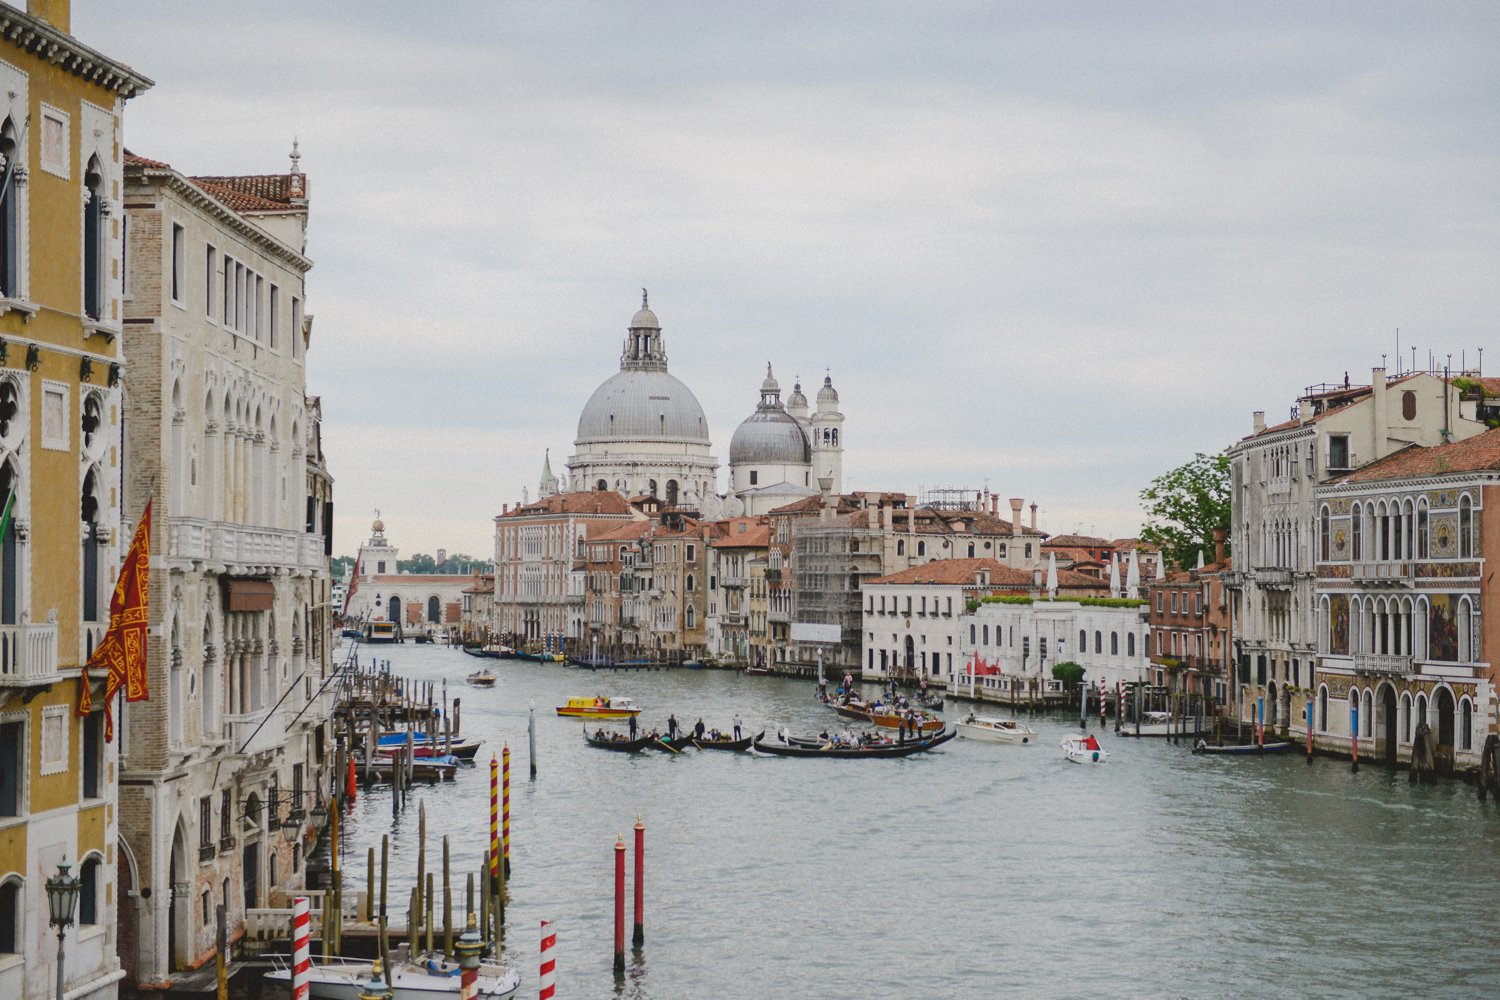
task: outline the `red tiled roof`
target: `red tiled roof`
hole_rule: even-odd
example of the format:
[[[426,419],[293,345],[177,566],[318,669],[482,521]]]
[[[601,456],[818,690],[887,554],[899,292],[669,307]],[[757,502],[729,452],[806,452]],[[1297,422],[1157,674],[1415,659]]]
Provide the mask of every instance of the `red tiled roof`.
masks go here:
[[[301,208],[306,196],[306,176],[301,174],[274,174],[269,175],[211,176],[192,177],[192,181],[227,206],[237,211],[283,211]]]
[[[937,560],[867,581],[871,584],[975,585],[975,577],[987,570],[989,574],[989,587],[1017,586],[1026,587],[1033,585],[1033,576],[1031,572],[1010,567],[990,558],[962,558]]]
[[[1438,446],[1424,447],[1414,445],[1371,463],[1339,480],[1344,484],[1423,476],[1482,471],[1500,471],[1500,427],[1467,439]]]
[[[157,169],[171,169],[170,165],[162,161],[155,160],[140,156],[126,149],[123,155],[125,165],[139,165],[143,167]]]
[[[1100,589],[1108,585],[1106,581],[1092,575],[1069,569],[1059,569],[1057,573],[1059,589]]]
[[[1070,547],[1107,548],[1112,547],[1114,543],[1107,539],[1089,536],[1069,534],[1051,536],[1043,545],[1044,550],[1059,546]]]
[[[762,517],[740,517],[717,522],[713,526],[718,536],[710,544],[715,548],[767,548],[771,539],[769,525]]]
[[[518,506],[500,517],[519,517],[555,514],[610,514],[627,515],[631,513],[631,509],[623,497],[614,491],[605,490],[557,494],[528,504]]]

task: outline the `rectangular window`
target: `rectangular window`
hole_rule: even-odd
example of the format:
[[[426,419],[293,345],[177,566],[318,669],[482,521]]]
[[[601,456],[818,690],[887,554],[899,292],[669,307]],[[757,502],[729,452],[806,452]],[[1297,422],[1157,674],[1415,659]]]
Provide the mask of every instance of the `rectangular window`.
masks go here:
[[[247,271],[243,264],[236,262],[234,280],[234,302],[233,325],[236,331],[244,331],[247,301],[246,290],[246,275]]]
[[[280,320],[279,311],[279,287],[273,283],[270,287],[269,298],[269,346],[273,349],[278,348],[278,337]]]
[[[1349,439],[1347,435],[1329,435],[1329,446],[1328,468],[1333,469],[1350,469]]]
[[[212,800],[210,796],[202,796],[200,800],[199,830],[200,834],[200,848],[211,847],[212,837]]]
[[[103,710],[90,713],[84,718],[82,726],[82,798],[87,799],[97,799],[103,796]]]
[[[172,247],[171,297],[174,303],[182,303],[185,279],[185,230],[183,226],[174,223],[172,227]]]
[[[41,444],[44,449],[69,451],[69,386],[63,383],[44,381],[42,393],[41,422]]]
[[[40,774],[47,775],[65,772],[68,767],[68,732],[71,713],[67,706],[50,706],[42,708],[41,723],[41,751]]]
[[[0,817],[14,817],[22,815],[25,766],[25,721],[18,720],[0,724]]]
[[[206,246],[205,263],[205,314],[211,320],[214,316],[214,303],[216,250],[214,246],[210,244]]]
[[[230,789],[224,789],[221,794],[220,817],[220,832],[221,846],[228,846],[232,839],[232,824],[233,806],[232,793]]]
[[[302,306],[300,299],[294,296],[292,299],[290,339],[291,343],[291,354],[293,358],[299,357],[301,350],[301,345],[303,329]]]
[[[232,258],[226,253],[223,257],[222,286],[223,310],[223,325],[227,328],[232,328],[234,314],[233,310],[234,298],[233,285],[235,264]]]

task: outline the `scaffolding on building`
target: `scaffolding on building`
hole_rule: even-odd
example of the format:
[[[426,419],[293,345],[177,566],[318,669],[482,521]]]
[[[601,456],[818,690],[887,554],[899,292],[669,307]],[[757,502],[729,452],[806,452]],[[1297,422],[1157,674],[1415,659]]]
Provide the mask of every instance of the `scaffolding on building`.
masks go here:
[[[792,662],[811,667],[819,664],[836,671],[860,670],[863,580],[882,575],[881,530],[869,528],[863,517],[844,515],[832,522],[800,526],[793,539],[793,623],[838,625],[841,638],[838,644],[793,643]]]

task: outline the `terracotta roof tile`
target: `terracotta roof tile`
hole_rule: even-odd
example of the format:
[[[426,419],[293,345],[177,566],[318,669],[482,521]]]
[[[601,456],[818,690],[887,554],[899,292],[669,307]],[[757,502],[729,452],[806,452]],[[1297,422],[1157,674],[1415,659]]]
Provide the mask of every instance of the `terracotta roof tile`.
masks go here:
[[[1089,536],[1070,534],[1052,536],[1043,544],[1044,550],[1059,546],[1082,548],[1109,548],[1115,544],[1107,539]]]
[[[1500,471],[1500,427],[1467,439],[1433,447],[1412,446],[1369,464],[1337,481],[1343,483],[1359,483],[1401,478],[1484,471]]]
[[[1010,567],[988,557],[937,560],[867,581],[871,584],[893,584],[964,585],[975,586],[976,575],[988,570],[990,587],[1030,587],[1033,583],[1033,576],[1031,572]]]
[[[219,176],[202,176],[189,178],[196,184],[228,207],[241,212],[298,210],[306,205],[306,175],[294,174]]]
[[[124,161],[126,165],[137,165],[148,168],[159,169],[172,169],[169,164],[159,161],[140,156],[127,149],[124,152]]]
[[[518,506],[500,517],[520,517],[556,514],[610,514],[627,515],[631,513],[630,507],[621,495],[613,491],[604,490],[557,494],[531,503]]]

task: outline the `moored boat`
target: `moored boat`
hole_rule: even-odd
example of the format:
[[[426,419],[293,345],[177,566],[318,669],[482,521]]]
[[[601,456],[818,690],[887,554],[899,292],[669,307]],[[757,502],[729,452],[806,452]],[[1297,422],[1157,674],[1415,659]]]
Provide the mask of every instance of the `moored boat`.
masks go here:
[[[1174,726],[1170,713],[1159,711],[1146,711],[1141,713],[1139,722],[1128,720],[1121,722],[1119,734],[1123,736],[1164,737],[1180,732],[1180,727]]]
[[[585,727],[583,731],[583,738],[588,745],[596,748],[618,752],[635,752],[644,750],[655,738],[649,734],[641,735],[633,739],[622,733],[600,729],[592,733]]]
[[[586,697],[569,697],[565,704],[556,708],[557,715],[564,717],[595,719],[621,719],[639,715],[641,710],[631,698],[597,696],[592,698]]]
[[[872,712],[869,720],[879,727],[899,730],[904,721],[909,732],[914,729],[922,733],[939,732],[944,728],[944,722],[940,719],[921,712],[912,713],[909,718],[898,711]]]
[[[371,621],[364,626],[363,641],[368,644],[387,643],[395,643],[399,641],[399,633],[395,623],[388,621]]]
[[[1000,717],[980,716],[970,713],[967,718],[954,724],[958,734],[962,738],[978,741],[1007,744],[1029,744],[1039,735],[1035,730],[1015,720]]]
[[[394,961],[390,974],[381,977],[390,987],[390,1000],[447,1000],[461,995],[458,965],[435,956],[421,962]],[[357,1000],[376,973],[377,963],[369,960],[324,957],[313,961],[309,971],[309,995],[316,1000]],[[497,1000],[514,995],[520,984],[519,973],[514,968],[485,959],[480,965],[474,996],[479,1000]],[[290,986],[292,965],[287,955],[267,955],[273,967],[263,978]]]
[[[1066,736],[1060,743],[1065,758],[1071,762],[1085,764],[1100,764],[1107,763],[1110,755],[1100,745],[1096,737],[1091,734],[1087,736]]]
[[[439,781],[449,781],[453,780],[461,760],[452,754],[422,757],[414,754],[410,767],[411,777],[416,780]],[[388,780],[393,776],[395,769],[399,765],[394,754],[381,754],[369,768],[375,776],[383,780]],[[356,758],[356,771],[363,774],[366,768],[362,760]]]
[[[690,737],[691,744],[700,749],[709,750],[743,751],[750,749],[754,740],[764,736],[764,730],[756,736],[737,739],[723,735],[715,736],[707,734],[703,737]]]
[[[1284,752],[1292,748],[1292,742],[1281,740],[1271,740],[1261,744],[1254,743],[1244,744],[1229,744],[1221,746],[1214,745],[1200,739],[1192,752],[1202,754],[1237,755],[1255,755]]]
[[[435,752],[439,754],[449,753],[464,760],[472,760],[477,754],[479,747],[483,744],[483,740],[453,736],[450,740],[439,734],[430,739],[424,734],[413,733],[412,744],[418,756],[423,756],[422,750],[429,751],[424,755],[431,756]],[[378,745],[379,753],[392,753],[404,747],[407,742],[407,734],[400,732],[382,734],[379,738]]]

